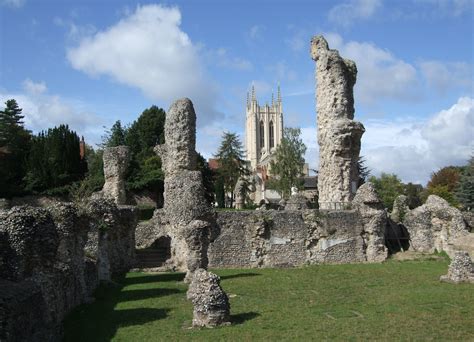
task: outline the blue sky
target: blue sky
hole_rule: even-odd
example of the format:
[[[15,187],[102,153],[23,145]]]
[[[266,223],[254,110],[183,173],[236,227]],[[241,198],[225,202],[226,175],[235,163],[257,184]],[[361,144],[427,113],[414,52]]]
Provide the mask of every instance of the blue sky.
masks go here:
[[[173,99],[188,96],[195,104],[198,122],[198,150],[208,158],[216,151],[222,131],[239,132],[243,141],[246,93],[254,83],[260,103],[270,101],[279,81],[282,90],[285,126],[301,127],[303,138],[308,147],[306,158],[312,168],[317,168],[317,158],[314,63],[309,56],[309,41],[314,34],[324,34],[332,48],[338,49],[343,56],[354,60],[358,67],[358,79],[355,88],[356,118],[366,126],[361,152],[373,173],[388,172],[397,174],[405,181],[426,183],[431,172],[447,165],[463,165],[474,152],[474,85],[473,72],[474,40],[474,2],[470,0],[433,0],[251,1],[172,1],[162,2],[42,0],[0,0],[0,102],[14,97],[24,109],[26,126],[36,132],[66,122],[90,143],[99,142],[105,126],[110,127],[117,119],[129,124],[146,108],[155,104],[167,110]]]

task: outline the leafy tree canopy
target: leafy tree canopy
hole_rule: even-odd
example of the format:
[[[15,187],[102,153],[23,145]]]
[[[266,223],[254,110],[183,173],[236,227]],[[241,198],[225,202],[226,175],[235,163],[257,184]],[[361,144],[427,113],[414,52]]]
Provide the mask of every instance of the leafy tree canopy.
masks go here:
[[[382,173],[380,177],[370,176],[369,180],[374,186],[384,205],[387,208],[391,211],[393,206],[394,199],[398,196],[404,194],[404,188],[403,184],[396,174],[392,174]]]
[[[274,158],[270,163],[270,172],[273,177],[268,186],[279,192],[283,198],[288,198],[291,193],[291,187],[295,186],[301,189],[302,183],[301,178],[303,175],[304,159],[304,155],[306,151],[306,147],[300,136],[301,132],[299,128],[291,128],[289,127],[284,129],[283,136],[280,143],[276,148]]]

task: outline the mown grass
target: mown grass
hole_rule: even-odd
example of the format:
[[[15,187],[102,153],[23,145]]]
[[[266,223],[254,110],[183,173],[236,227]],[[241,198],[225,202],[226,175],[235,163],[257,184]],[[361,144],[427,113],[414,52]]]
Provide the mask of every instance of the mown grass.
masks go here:
[[[233,325],[212,329],[189,329],[192,318],[192,304],[185,299],[186,285],[182,283],[183,273],[156,274],[130,273],[118,280],[121,286],[97,290],[97,302],[79,307],[65,321],[65,341],[121,341],[200,340],[204,341],[305,340],[474,340],[474,286],[467,284],[456,285],[439,282],[439,276],[447,272],[448,261],[442,258],[435,260],[411,261],[402,262],[391,260],[381,264],[332,265],[311,266],[293,269],[276,269],[214,270],[222,279],[221,285],[230,296]]]

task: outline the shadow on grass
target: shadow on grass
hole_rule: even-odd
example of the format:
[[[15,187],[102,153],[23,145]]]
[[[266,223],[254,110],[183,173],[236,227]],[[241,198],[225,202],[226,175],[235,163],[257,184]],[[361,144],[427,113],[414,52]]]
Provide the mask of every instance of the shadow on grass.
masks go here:
[[[241,278],[248,277],[259,276],[262,274],[256,273],[240,273],[236,274],[226,275],[220,276],[221,281],[222,280],[224,280],[236,278]]]
[[[183,293],[186,292],[178,289],[170,288],[157,288],[155,289],[148,289],[130,290],[122,291],[118,294],[119,298],[118,302],[123,302],[130,301],[141,300],[160,297],[174,294],[179,293]]]
[[[231,315],[230,319],[232,324],[234,325],[238,325],[242,324],[259,316],[260,316],[260,314],[256,312],[245,312],[247,313],[243,313]]]
[[[176,272],[177,273],[155,274],[151,275],[151,274],[145,276],[141,276],[125,278],[120,280],[120,283],[124,284],[125,286],[135,284],[139,284],[155,282],[181,281],[183,281],[186,273]]]

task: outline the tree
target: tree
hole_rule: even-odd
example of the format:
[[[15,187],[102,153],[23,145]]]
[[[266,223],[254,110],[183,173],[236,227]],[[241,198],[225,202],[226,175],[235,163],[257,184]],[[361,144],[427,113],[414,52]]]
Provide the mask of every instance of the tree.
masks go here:
[[[304,159],[304,155],[306,151],[306,147],[301,138],[300,139],[301,132],[299,128],[288,128],[290,127],[284,129],[283,136],[280,143],[276,148],[274,158],[270,163],[270,172],[273,177],[272,178],[268,185],[279,192],[283,198],[288,198],[291,193],[291,187],[295,186],[299,188],[303,185],[301,179],[303,175]]]
[[[368,179],[370,175],[371,171],[366,165],[366,161],[364,157],[363,156],[359,156],[357,164],[359,178],[358,181],[358,187],[362,186]]]
[[[387,208],[391,211],[393,206],[393,203],[396,197],[404,193],[404,187],[400,179],[394,174],[390,174],[382,173],[380,177],[378,178],[374,176],[370,177],[369,180],[374,186],[384,205]]]
[[[467,166],[465,166],[464,170],[461,175],[458,186],[455,190],[455,195],[457,199],[461,205],[463,209],[468,210],[473,210],[474,206],[474,156],[470,158]]]
[[[205,191],[205,197],[207,201],[210,205],[213,205],[215,198],[215,193],[214,182],[215,174],[213,170],[209,166],[209,165],[203,156],[199,152],[197,155],[197,168],[201,171],[203,183]]]
[[[407,197],[407,199],[408,205],[410,209],[413,209],[421,205],[422,203],[421,195],[423,191],[423,186],[420,184],[414,184],[410,182],[406,184],[404,184],[404,193]]]
[[[95,150],[90,146],[86,144],[85,153],[85,157],[87,165],[87,172],[84,179],[82,181],[74,183],[71,188],[70,193],[71,197],[75,200],[80,200],[84,198],[88,197],[94,192],[101,190],[104,184],[103,161],[103,150],[99,149]]]
[[[26,161],[30,147],[31,133],[24,128],[22,110],[13,98],[5,102],[5,108],[0,111],[0,160],[1,164],[0,171],[0,197],[11,197],[22,193],[24,186],[23,178],[26,174]]]
[[[230,207],[232,207],[234,188],[239,178],[248,176],[250,174],[247,163],[244,159],[244,152],[241,141],[239,139],[236,133],[224,132],[222,137],[222,141],[218,150],[214,156],[218,161],[219,168],[217,177],[222,181],[225,193],[230,195]]]
[[[442,168],[436,172],[432,173],[430,180],[427,185],[427,187],[422,196],[424,200],[430,195],[436,195],[446,200],[450,205],[455,206],[459,206],[459,203],[456,198],[455,193],[455,189],[457,188],[461,176],[462,168],[458,167],[451,166],[447,166]]]
[[[130,148],[131,160],[127,180],[130,188],[137,190],[149,188],[156,192],[163,191],[163,173],[161,170],[161,160],[155,153],[153,149],[156,145],[164,143],[164,129],[166,114],[164,110],[156,106],[152,106],[144,110],[137,120],[134,121],[126,131],[125,144]]]
[[[27,189],[40,192],[48,190],[50,194],[55,194],[64,193],[68,191],[64,186],[70,184],[75,181],[82,179],[86,171],[86,167],[80,156],[79,137],[74,131],[71,131],[67,125],[60,125],[60,126],[41,133],[33,137],[28,160],[28,172],[26,177],[27,185]],[[51,190],[55,188],[63,188],[56,191]]]
[[[105,147],[113,147],[125,145],[125,142],[126,130],[122,125],[120,120],[117,120],[113,125],[110,130],[106,131],[106,132],[105,136],[102,136],[102,146]]]

